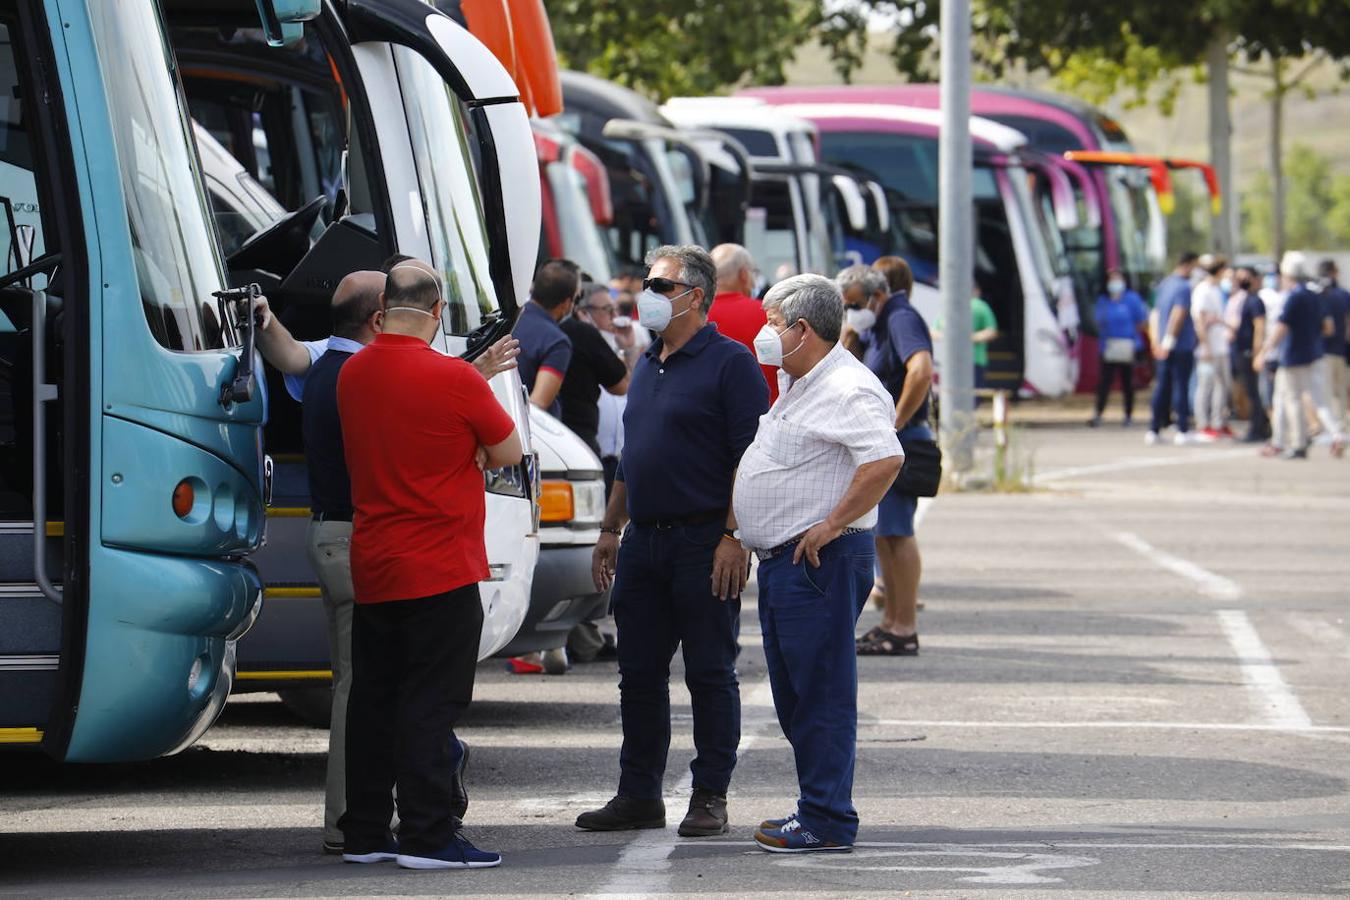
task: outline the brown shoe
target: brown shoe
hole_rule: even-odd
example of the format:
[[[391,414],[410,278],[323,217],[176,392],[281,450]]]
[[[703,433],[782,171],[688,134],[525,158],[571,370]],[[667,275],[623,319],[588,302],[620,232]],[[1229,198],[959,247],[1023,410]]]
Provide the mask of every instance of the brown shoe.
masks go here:
[[[716,836],[727,833],[729,829],[726,797],[708,789],[695,788],[692,794],[687,814],[678,828],[678,835],[688,837]]]
[[[663,799],[645,800],[621,796],[616,796],[600,809],[580,814],[576,821],[576,827],[592,831],[615,831],[660,828],[665,828],[665,811]]]

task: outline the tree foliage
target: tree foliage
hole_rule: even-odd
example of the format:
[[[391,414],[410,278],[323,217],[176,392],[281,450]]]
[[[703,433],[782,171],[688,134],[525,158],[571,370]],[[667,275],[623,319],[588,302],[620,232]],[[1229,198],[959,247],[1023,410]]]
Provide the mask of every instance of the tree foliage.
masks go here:
[[[676,94],[714,94],[744,80],[770,84],[783,83],[785,66],[795,48],[826,22],[818,4],[797,0],[601,0],[549,0],[548,11],[560,60],[567,67],[588,71],[662,100]]]
[[[1350,246],[1350,174],[1336,173],[1330,160],[1305,144],[1294,144],[1287,155],[1285,173],[1287,193],[1285,223],[1287,246],[1307,249],[1332,249]],[[1242,206],[1243,232],[1246,245],[1256,252],[1266,254],[1274,253],[1274,236],[1270,227],[1274,185],[1268,172],[1261,172],[1244,195]]]

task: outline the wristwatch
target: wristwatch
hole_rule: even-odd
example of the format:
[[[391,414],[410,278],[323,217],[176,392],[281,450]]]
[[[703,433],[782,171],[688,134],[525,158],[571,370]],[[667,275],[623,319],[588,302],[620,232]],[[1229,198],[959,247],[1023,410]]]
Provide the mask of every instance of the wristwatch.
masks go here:
[[[741,537],[739,529],[725,528],[723,534],[724,537],[739,543],[741,542]]]

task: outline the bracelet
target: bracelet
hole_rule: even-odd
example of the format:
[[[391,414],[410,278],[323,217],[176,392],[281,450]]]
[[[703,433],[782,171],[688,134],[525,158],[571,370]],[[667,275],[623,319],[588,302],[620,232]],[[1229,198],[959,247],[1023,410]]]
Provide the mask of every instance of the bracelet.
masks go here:
[[[603,534],[609,534],[619,536],[622,534],[622,529],[618,528],[608,528],[603,526],[598,530]]]

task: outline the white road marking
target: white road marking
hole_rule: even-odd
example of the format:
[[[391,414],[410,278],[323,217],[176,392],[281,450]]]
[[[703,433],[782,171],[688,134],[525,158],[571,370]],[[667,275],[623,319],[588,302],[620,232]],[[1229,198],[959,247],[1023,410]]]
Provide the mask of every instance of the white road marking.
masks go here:
[[[1082,868],[1101,864],[1097,857],[980,849],[960,844],[930,845],[925,849],[875,849],[877,844],[856,845],[849,868],[855,872],[936,872],[973,873],[956,878],[958,882],[1016,886],[1062,883],[1063,878],[1037,874],[1047,870]],[[930,866],[896,863],[884,865],[870,865],[873,860],[901,860],[924,857],[950,858],[971,857],[978,859],[1007,860],[1004,864],[982,865],[975,864]],[[816,855],[786,859],[782,864],[794,868],[828,869],[837,868],[825,857]]]
[[[1302,724],[1214,723],[1201,723],[1146,721],[1004,721],[874,719],[860,720],[859,727],[940,728],[967,729],[1099,729],[1264,732],[1310,733],[1350,733],[1350,726],[1316,726],[1306,721]]]
[[[1134,533],[1121,531],[1109,531],[1110,536],[1120,543],[1155,563],[1159,567],[1192,581],[1202,593],[1215,599],[1228,600],[1238,599],[1242,593],[1241,588],[1233,581],[1209,571],[1187,560],[1164,551],[1153,546]]]
[[[1189,452],[1183,455],[1161,457],[1157,456],[1144,456],[1127,458],[1111,462],[1051,470],[1035,476],[1034,481],[1038,484],[1071,478],[1081,475],[1089,475],[1157,467],[1162,467],[1213,462],[1226,459],[1255,456],[1255,450],[1244,447],[1213,452]]]
[[[637,900],[664,894],[673,873],[670,857],[680,841],[677,831],[679,821],[683,818],[682,807],[692,791],[692,773],[687,771],[665,800],[667,808],[667,825],[666,829],[645,831],[627,844],[620,852],[615,864],[613,873],[598,890],[585,896],[589,900],[617,895]],[[742,704],[755,706],[773,703],[771,689],[766,675]],[[742,735],[737,756],[743,755],[756,743],[757,734]]]
[[[1270,725],[1289,728],[1303,729],[1311,727],[1311,721],[1307,713],[1275,664],[1270,652],[1244,612],[1237,610],[1219,610],[1217,614],[1221,627],[1239,659],[1242,676],[1258,714]]]

